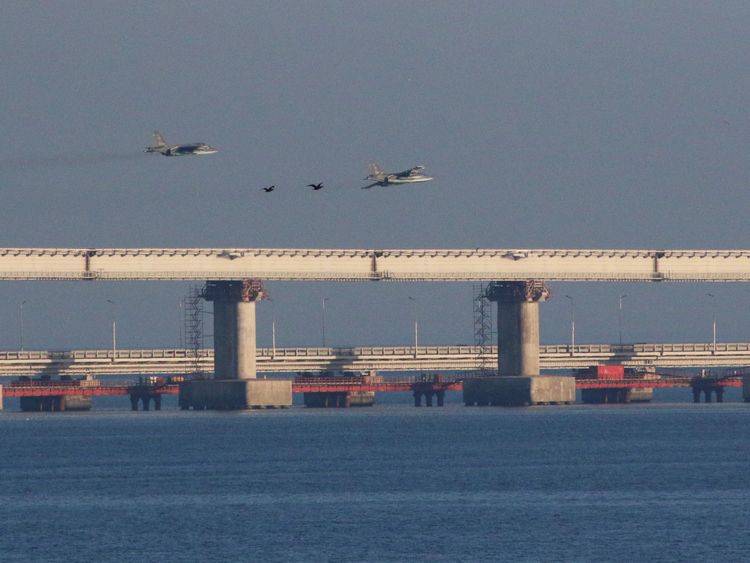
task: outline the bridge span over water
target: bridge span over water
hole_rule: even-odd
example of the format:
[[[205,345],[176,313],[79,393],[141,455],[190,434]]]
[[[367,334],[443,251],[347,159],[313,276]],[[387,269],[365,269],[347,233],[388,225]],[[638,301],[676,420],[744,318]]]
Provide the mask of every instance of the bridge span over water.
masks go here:
[[[750,281],[750,250],[582,249],[263,249],[255,248],[116,248],[112,249],[38,248],[0,248],[0,280],[301,280],[360,281],[503,281],[525,280],[558,281],[691,281],[695,282]]]
[[[257,371],[261,373],[316,373],[325,371],[380,372],[419,372],[478,371],[484,366],[495,366],[497,361],[497,347],[451,345],[447,346],[409,346],[380,346],[337,348],[258,348],[257,353]],[[0,351],[0,376],[79,375],[83,374],[102,375],[170,375],[190,373],[199,370],[206,374],[214,372],[214,350],[209,348],[197,351],[186,349],[149,349],[45,351]],[[619,345],[603,344],[551,345],[540,346],[540,366],[542,370],[567,370],[607,364],[638,368],[653,367],[658,369],[681,368],[725,368],[750,366],[750,343],[694,343],[647,343]]]
[[[274,354],[270,361],[257,351],[255,306],[264,296],[263,281],[272,280],[377,282],[490,281],[483,297],[497,303],[498,349],[503,350],[497,359],[498,375],[527,378],[539,375],[546,365],[540,362],[539,335],[539,305],[550,297],[547,281],[648,282],[750,282],[750,250],[688,250],[516,249],[378,249],[128,248],[113,249],[27,248],[0,248],[0,280],[206,280],[202,298],[213,302],[213,372],[216,380],[254,380],[258,371],[274,370],[277,365],[288,371],[332,369],[374,370],[442,369],[459,354],[448,353],[433,365],[423,360],[421,348],[411,358],[406,354],[366,358],[361,352],[331,352],[314,359],[309,356],[292,357]],[[571,350],[554,360],[561,363],[575,359],[580,350]],[[200,384],[207,397],[224,384]],[[533,386],[558,385],[549,379],[534,379]],[[516,385],[515,381],[503,377],[498,385]],[[618,359],[637,362],[633,354]],[[120,363],[114,352],[111,363]],[[713,348],[707,362],[718,350]]]

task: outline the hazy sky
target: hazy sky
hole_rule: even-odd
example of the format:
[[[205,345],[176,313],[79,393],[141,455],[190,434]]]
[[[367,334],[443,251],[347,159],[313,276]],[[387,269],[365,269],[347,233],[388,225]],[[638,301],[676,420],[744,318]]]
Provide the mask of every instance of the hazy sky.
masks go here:
[[[205,2],[110,1],[5,2],[0,23],[0,132],[0,246],[39,247],[656,248],[748,248],[750,193],[750,113],[746,108],[750,82],[750,4],[741,1],[515,2]],[[422,343],[470,343],[473,339],[471,283],[394,284],[267,283],[275,301],[258,306],[259,345],[270,345],[270,320],[275,307],[278,345],[320,345],[322,299],[327,296],[327,336],[330,345],[409,343],[413,337],[414,295]],[[112,314],[118,319],[118,344],[123,347],[176,346],[180,335],[178,300],[190,289],[186,283],[0,283],[0,349],[19,345],[19,305],[23,300],[25,348],[107,347]],[[619,296],[623,294],[623,329],[625,341],[709,341],[715,312],[720,340],[749,340],[750,284],[552,284],[553,300],[542,306],[542,339],[549,344],[568,340],[573,296],[578,341],[617,342]],[[369,159],[395,171],[423,163],[435,181],[410,187],[360,190]],[[211,157],[166,158],[142,153],[156,127],[172,142],[206,141],[221,150]],[[314,193],[303,186],[321,180],[327,188]],[[272,183],[279,188],[269,195],[259,189]]]

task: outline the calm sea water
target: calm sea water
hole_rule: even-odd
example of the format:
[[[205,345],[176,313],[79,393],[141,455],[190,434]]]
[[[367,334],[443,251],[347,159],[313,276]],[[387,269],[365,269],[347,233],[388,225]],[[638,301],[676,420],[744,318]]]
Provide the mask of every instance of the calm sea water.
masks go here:
[[[454,401],[443,408],[417,409],[405,402],[364,409],[330,410],[296,409],[226,413],[166,411],[145,413],[103,409],[85,413],[20,414],[10,403],[0,417],[0,560],[5,561],[637,561],[737,561],[750,559],[750,537],[746,529],[750,508],[750,405],[736,402],[720,404],[667,403],[644,405],[505,408],[467,408]]]

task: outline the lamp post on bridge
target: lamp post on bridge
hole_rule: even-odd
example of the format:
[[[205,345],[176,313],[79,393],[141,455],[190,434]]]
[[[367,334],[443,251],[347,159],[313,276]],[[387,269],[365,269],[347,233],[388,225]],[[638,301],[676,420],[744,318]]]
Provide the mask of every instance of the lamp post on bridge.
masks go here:
[[[184,303],[184,298],[181,298],[178,303],[179,309],[178,313],[179,339],[179,345],[178,347],[183,349],[186,348],[185,343],[184,332],[183,334],[185,324]]]
[[[413,302],[414,322],[414,356],[416,359],[418,352],[418,326],[417,303],[417,299],[409,295],[408,299]]]
[[[621,348],[623,343],[622,334],[622,317],[623,301],[627,296],[627,294],[623,294],[619,296],[618,324],[619,340],[619,345]]]
[[[570,355],[573,356],[575,347],[575,302],[573,297],[569,295],[564,296],[570,301],[571,319],[571,334]]]
[[[111,304],[112,328],[112,356],[114,361],[116,354],[117,347],[116,346],[116,304],[113,300],[107,299],[107,302]]]
[[[27,301],[28,300],[23,300],[19,305],[19,348],[22,353],[24,350],[24,327],[23,308]]]
[[[265,299],[271,303],[272,317],[271,330],[272,328],[272,359],[275,358],[276,350],[276,320],[275,307],[275,303],[271,297]]]
[[[322,344],[324,348],[327,347],[326,340],[326,304],[329,299],[328,297],[323,297],[322,300]]]
[[[712,354],[716,354],[716,335],[717,329],[716,308],[715,295],[711,293],[707,293],[707,296],[711,298],[712,308],[712,333],[713,337],[712,344]]]

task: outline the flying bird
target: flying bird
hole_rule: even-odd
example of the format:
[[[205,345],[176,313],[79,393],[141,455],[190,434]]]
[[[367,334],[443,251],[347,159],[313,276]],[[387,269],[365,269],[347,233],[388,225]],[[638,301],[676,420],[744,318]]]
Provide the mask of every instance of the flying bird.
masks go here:
[[[308,184],[307,187],[312,187],[314,191],[316,191],[322,189],[324,186],[322,182],[321,182],[317,184]]]
[[[274,191],[275,187],[275,185],[271,185],[271,186],[263,188],[261,189],[265,192],[268,193]]]

